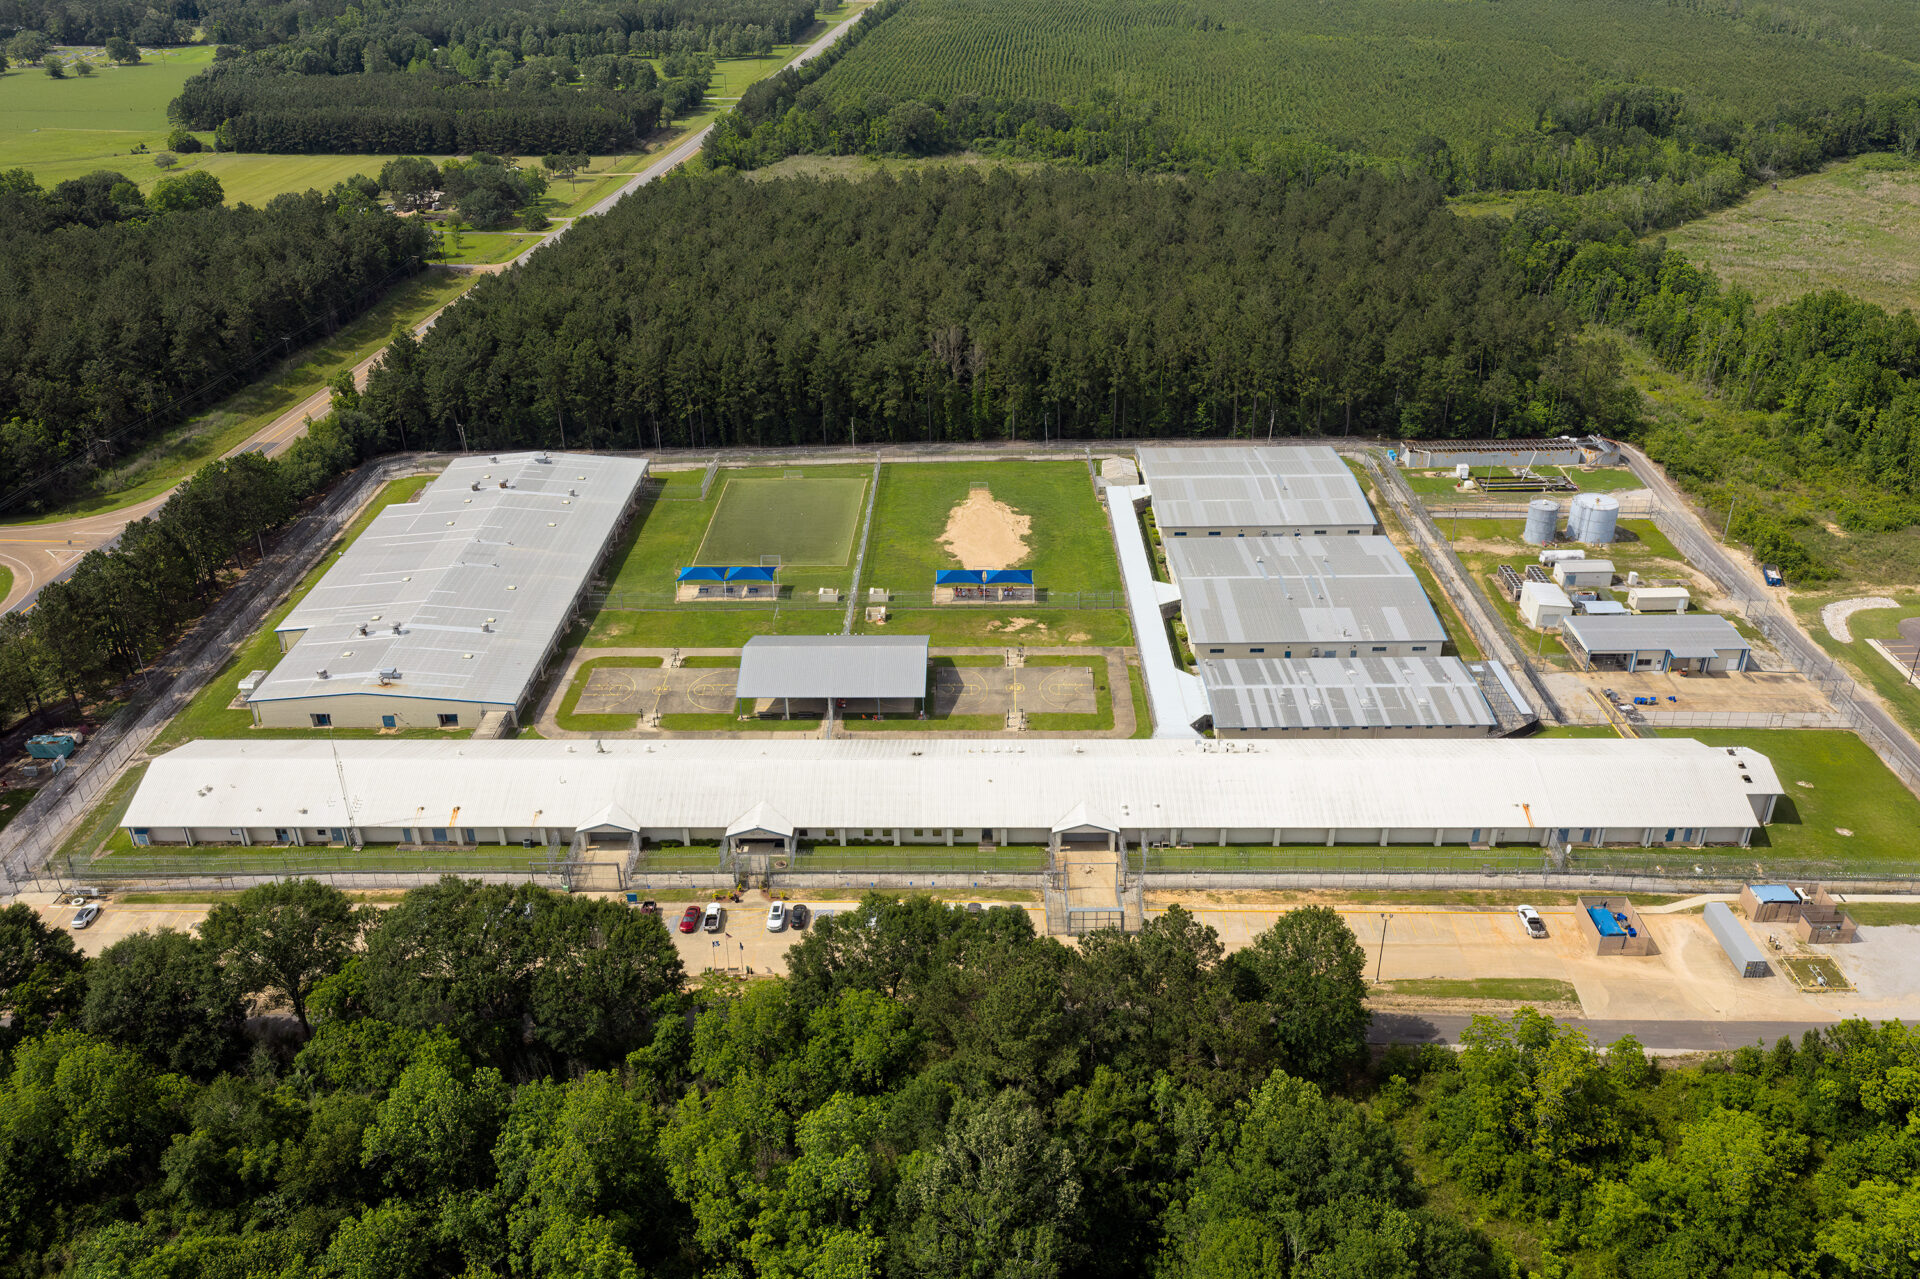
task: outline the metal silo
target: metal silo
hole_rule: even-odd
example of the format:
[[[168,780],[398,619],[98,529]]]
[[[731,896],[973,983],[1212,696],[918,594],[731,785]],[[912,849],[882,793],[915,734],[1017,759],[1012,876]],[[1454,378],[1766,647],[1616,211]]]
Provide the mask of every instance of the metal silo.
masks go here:
[[[1573,499],[1569,519],[1569,539],[1586,544],[1608,544],[1614,541],[1619,507],[1618,500],[1605,494],[1587,493],[1578,495]]]
[[[1555,540],[1558,518],[1558,504],[1550,499],[1535,499],[1529,503],[1522,539],[1527,543],[1537,545],[1549,543]]]

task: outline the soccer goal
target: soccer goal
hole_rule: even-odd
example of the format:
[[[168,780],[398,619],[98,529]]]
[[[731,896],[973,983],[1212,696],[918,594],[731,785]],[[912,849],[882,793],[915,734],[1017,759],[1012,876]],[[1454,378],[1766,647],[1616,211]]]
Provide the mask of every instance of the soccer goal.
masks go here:
[[[717,454],[710,463],[704,475],[699,499],[704,502],[708,499],[712,487],[719,473],[721,464],[719,456]]]
[[[982,480],[970,481],[970,492],[979,491],[990,492],[990,482]]]
[[[777,554],[762,554],[759,558],[759,567],[765,567],[778,568],[782,566],[782,556]]]
[[[804,472],[801,470],[784,470],[782,474],[783,479],[791,480],[804,478]]]

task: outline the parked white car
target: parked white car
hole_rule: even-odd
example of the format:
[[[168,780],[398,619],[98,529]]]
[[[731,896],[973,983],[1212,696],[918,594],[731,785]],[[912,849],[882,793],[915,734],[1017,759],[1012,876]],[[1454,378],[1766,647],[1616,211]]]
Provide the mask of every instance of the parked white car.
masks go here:
[[[1546,938],[1548,934],[1544,921],[1536,909],[1528,905],[1516,906],[1516,912],[1523,923],[1530,937],[1538,939]]]
[[[82,930],[88,927],[98,918],[102,911],[102,907],[97,904],[88,904],[81,907],[72,918],[71,927],[75,930]]]
[[[785,930],[787,926],[787,909],[784,902],[775,900],[769,908],[766,920],[766,929],[771,933],[777,933]]]

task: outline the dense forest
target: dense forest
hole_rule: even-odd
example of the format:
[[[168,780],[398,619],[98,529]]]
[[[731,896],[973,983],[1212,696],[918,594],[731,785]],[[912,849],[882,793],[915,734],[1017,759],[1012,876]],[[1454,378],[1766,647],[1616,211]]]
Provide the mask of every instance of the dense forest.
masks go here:
[[[877,10],[859,47],[746,98],[712,144],[716,160],[745,168],[799,152],[920,155],[962,150],[1159,170],[1242,168],[1301,174],[1392,161],[1459,191],[1544,189],[1568,193],[1646,181],[1689,187],[1806,168],[1825,157],[1920,140],[1920,94],[1906,8],[1889,0],[1853,0],[1847,17],[1779,6],[1592,0],[1575,7],[1534,0],[1475,5],[1371,0],[1335,7],[1295,0],[1217,0],[1208,6],[1029,0],[914,0]]]
[[[614,448],[1155,435],[1430,434],[1617,428],[1631,411],[1603,350],[1565,341],[1571,319],[1561,303],[1530,288],[1502,251],[1498,225],[1453,216],[1434,187],[1364,175],[1307,185],[1234,174],[1201,185],[1068,169],[1025,176],[945,171],[863,183],[679,178],[651,184],[510,273],[484,281],[421,342],[374,372],[366,398],[370,415],[425,447],[454,442],[461,423],[473,448],[531,445]]]
[[[198,933],[134,934],[87,961],[24,905],[0,911],[0,996],[12,1011],[0,1078],[0,1273],[19,1276],[416,1279],[432,1276],[835,1276],[1227,1279],[1510,1279],[1514,1276],[1806,1275],[1837,1279],[1910,1273],[1920,1156],[1909,1121],[1920,1045],[1902,1025],[1855,1022],[1680,1069],[1657,1068],[1629,1038],[1604,1051],[1534,1013],[1476,1022],[1459,1052],[1366,1054],[1365,956],[1335,911],[1301,907],[1235,953],[1178,907],[1131,936],[1099,932],[1072,948],[1035,934],[1023,908],[962,913],[930,899],[872,896],[795,944],[787,979],[710,977],[693,988],[660,921],[605,900],[448,879],[374,910],[308,880],[255,888],[214,908]]]
[[[0,494],[34,503],[56,502],[73,492],[93,469],[229,392],[316,331],[329,331],[376,302],[385,288],[421,266],[430,234],[421,223],[387,214],[357,186],[278,197],[262,209],[223,206],[218,183],[203,173],[161,182],[148,199],[118,173],[101,172],[44,190],[23,170],[0,175],[0,221],[11,233],[0,244]]]

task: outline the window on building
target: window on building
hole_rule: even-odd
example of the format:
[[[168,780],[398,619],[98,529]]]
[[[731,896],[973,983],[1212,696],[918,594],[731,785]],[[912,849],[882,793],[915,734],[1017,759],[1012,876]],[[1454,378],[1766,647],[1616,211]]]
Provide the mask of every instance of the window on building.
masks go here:
[[[1427,646],[1414,646],[1411,651],[1417,653],[1423,653],[1427,651]]]
[[[1371,652],[1381,653],[1386,651],[1386,646],[1372,646]]]
[[[439,727],[453,727],[459,725],[459,718],[458,714],[441,713],[438,717]]]
[[[132,841],[135,846],[150,846],[150,828],[134,828],[132,832]]]
[[[1184,537],[1187,535],[1185,531],[1174,531],[1171,536],[1178,537]]]
[[[1208,537],[1218,537],[1222,535],[1220,530],[1213,530],[1208,532]]]
[[[449,832],[448,828],[432,828],[431,833],[432,842],[439,843],[445,843],[449,842]]]
[[[327,727],[331,726],[331,715],[326,713],[313,713],[309,716],[313,727]]]
[[[1224,650],[1221,648],[1216,647],[1208,649],[1210,654],[1223,654]]]
[[[396,715],[381,715],[381,721],[382,727],[386,729],[392,729],[397,727]]]
[[[1321,536],[1325,535],[1326,530],[1322,529],[1318,529],[1314,530],[1314,536]]]
[[[1262,647],[1254,647],[1249,649],[1250,654],[1264,654],[1266,650]]]

